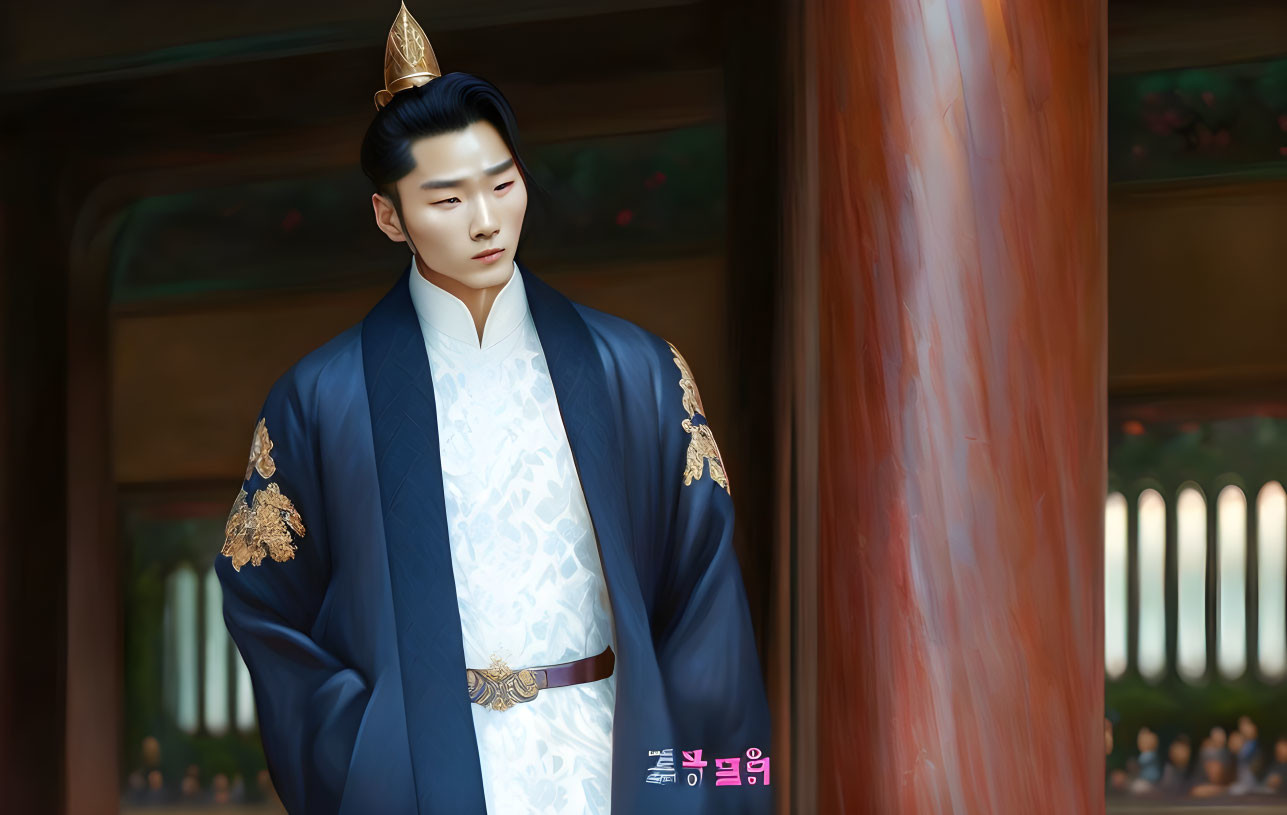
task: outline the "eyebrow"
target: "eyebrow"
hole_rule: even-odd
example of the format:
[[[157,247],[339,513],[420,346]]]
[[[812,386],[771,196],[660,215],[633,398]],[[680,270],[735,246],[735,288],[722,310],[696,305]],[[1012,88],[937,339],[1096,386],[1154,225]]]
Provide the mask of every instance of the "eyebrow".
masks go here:
[[[464,179],[449,179],[445,180],[429,180],[422,183],[419,188],[426,190],[433,189],[456,187],[460,186],[464,183]],[[502,173],[514,166],[515,160],[512,157],[484,171],[485,174],[490,176]]]

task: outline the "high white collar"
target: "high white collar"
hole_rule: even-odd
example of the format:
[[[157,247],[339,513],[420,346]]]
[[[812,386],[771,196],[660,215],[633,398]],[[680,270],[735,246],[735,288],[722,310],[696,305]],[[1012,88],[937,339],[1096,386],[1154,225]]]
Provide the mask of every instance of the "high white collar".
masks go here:
[[[410,295],[423,330],[429,328],[468,344],[475,349],[487,349],[506,337],[523,322],[528,312],[528,305],[524,286],[516,262],[509,278],[496,297],[485,320],[481,343],[469,308],[459,298],[427,280],[419,271],[413,256],[410,278]]]

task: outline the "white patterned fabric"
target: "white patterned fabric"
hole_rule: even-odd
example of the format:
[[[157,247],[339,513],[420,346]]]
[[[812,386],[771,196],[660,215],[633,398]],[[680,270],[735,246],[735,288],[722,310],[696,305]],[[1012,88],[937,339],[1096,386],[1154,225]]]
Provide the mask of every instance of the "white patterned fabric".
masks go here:
[[[413,264],[409,283],[427,349],[436,403],[447,523],[467,667],[486,668],[495,654],[513,668],[560,663],[595,655],[612,643],[612,616],[595,536],[540,341],[529,312],[521,275],[516,268],[489,311],[481,342],[465,303],[423,278]],[[612,728],[616,676],[594,682],[540,691],[534,700],[499,712],[471,704],[488,813],[609,813]]]

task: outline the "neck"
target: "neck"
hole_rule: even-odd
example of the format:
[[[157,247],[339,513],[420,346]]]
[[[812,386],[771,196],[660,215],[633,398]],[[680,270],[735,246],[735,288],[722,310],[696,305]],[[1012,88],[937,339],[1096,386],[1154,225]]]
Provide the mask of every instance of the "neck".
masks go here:
[[[435,271],[424,262],[422,257],[416,254],[416,268],[426,280],[456,297],[464,303],[472,316],[479,341],[481,342],[487,317],[497,296],[505,284],[501,283],[493,286],[478,288],[468,286],[455,279]]]

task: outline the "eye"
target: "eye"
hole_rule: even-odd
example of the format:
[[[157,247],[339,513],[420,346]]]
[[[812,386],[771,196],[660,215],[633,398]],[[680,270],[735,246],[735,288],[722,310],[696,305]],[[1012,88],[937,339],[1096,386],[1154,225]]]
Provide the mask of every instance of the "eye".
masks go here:
[[[510,181],[500,184],[494,189],[498,191],[505,189],[509,187],[515,182]]]
[[[439,201],[433,202],[434,205],[448,203],[459,203],[459,199],[455,197],[451,197]]]

